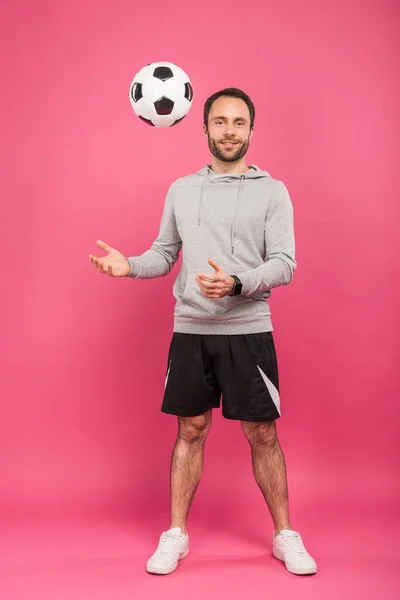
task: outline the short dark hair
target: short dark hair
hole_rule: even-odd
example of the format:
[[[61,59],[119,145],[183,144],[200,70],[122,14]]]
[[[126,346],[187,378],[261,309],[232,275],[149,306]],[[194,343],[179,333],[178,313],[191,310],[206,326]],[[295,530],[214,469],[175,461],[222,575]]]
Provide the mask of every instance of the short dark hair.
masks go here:
[[[204,107],[204,115],[203,120],[206,127],[208,126],[208,119],[210,110],[213,103],[220,97],[224,96],[228,97],[232,97],[241,99],[245,102],[248,107],[250,115],[250,129],[254,128],[255,112],[255,108],[253,103],[250,98],[246,93],[241,90],[237,88],[226,88],[215,93],[210,97],[206,101]]]

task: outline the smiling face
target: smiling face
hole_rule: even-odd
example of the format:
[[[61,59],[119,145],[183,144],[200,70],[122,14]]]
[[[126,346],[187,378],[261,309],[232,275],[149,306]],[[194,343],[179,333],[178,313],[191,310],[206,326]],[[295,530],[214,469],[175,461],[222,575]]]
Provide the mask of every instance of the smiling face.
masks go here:
[[[204,126],[204,130],[208,137],[208,142],[211,153],[217,159],[225,163],[239,162],[245,155],[249,146],[249,142],[253,132],[250,128],[250,113],[247,105],[242,99],[233,97],[221,96],[211,105],[208,121],[208,128]]]

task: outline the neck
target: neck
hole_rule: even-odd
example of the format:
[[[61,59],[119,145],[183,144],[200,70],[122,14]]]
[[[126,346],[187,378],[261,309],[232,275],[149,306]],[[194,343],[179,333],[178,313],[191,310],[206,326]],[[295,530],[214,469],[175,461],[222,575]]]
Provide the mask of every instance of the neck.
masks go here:
[[[215,172],[223,174],[236,173],[245,174],[250,169],[246,166],[245,157],[236,162],[225,162],[220,160],[213,156],[213,159],[211,165],[211,169]]]

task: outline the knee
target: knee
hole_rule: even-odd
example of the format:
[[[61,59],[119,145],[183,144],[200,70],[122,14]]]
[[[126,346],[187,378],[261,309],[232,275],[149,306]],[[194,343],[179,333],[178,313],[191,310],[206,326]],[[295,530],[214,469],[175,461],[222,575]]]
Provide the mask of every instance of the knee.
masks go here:
[[[210,430],[211,426],[211,419],[207,412],[206,414],[194,417],[179,417],[179,431],[178,435],[180,439],[188,443],[201,443],[205,441]]]
[[[277,442],[277,438],[275,421],[261,422],[258,423],[254,422],[246,422],[242,421],[242,431],[252,447],[260,447],[260,446],[273,448]]]

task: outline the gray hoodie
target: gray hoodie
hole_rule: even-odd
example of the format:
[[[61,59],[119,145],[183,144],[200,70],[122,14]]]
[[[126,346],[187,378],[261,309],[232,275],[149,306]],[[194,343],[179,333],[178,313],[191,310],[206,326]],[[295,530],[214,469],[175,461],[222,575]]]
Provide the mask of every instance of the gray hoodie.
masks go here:
[[[174,331],[195,334],[242,334],[272,331],[271,314],[267,299],[271,294],[271,288],[290,283],[296,268],[293,222],[293,208],[286,186],[253,164],[245,174],[222,174],[212,171],[208,165],[196,173],[176,180],[171,186],[166,198],[158,236],[149,250],[140,256],[128,258],[131,269],[130,278],[153,278],[167,275],[177,260],[182,248],[182,265],[173,287],[173,292],[176,302],[174,313]],[[236,274],[243,283],[242,295],[211,300],[203,296],[195,280],[198,272],[215,273],[207,261],[211,258],[229,274]]]

